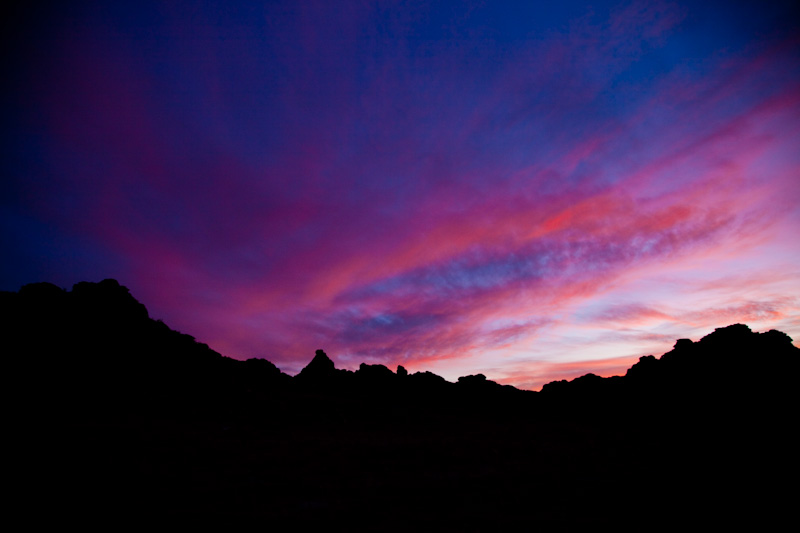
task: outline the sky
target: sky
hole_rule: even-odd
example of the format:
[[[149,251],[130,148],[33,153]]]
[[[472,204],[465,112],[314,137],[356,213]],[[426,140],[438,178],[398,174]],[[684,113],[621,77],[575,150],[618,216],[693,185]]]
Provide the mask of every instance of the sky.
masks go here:
[[[26,283],[47,281],[68,289],[77,282],[116,278],[158,319],[233,359],[263,357],[293,375],[321,348],[342,368],[356,369],[361,362],[435,372],[450,380],[473,373],[526,389],[592,372],[603,376],[621,374],[641,356],[668,352],[679,337],[697,340],[717,327],[743,322],[756,331],[778,329],[800,340],[800,26],[793,2],[526,2],[294,1],[286,2],[77,2],[12,8],[3,23],[3,152],[0,188],[0,290],[17,290]]]

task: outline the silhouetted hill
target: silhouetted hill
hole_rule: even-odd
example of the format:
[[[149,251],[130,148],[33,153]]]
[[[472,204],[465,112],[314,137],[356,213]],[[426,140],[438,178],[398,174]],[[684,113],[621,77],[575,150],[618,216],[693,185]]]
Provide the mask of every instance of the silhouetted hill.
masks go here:
[[[19,458],[17,504],[33,517],[46,513],[97,524],[126,517],[204,520],[209,518],[245,520],[280,529],[321,526],[352,530],[412,530],[582,529],[597,526],[631,530],[660,530],[692,523],[699,528],[746,524],[763,528],[783,517],[793,501],[792,493],[779,488],[797,473],[794,445],[799,351],[782,332],[755,333],[741,323],[718,329],[696,342],[681,338],[663,357],[644,356],[623,375],[604,379],[590,373],[574,380],[549,383],[539,394],[497,384],[478,373],[451,383],[434,374],[363,364],[355,371],[339,369],[321,349],[298,375],[291,378],[265,359],[233,360],[149,317],[147,310],[113,279],[98,283],[79,283],[69,292],[47,283],[27,285],[15,293],[0,293],[5,329],[3,339],[10,398],[22,407],[11,411],[12,457]]]
[[[622,376],[601,378],[591,373],[573,380],[548,383],[542,390],[542,399],[563,409],[578,406],[585,412],[588,405],[591,411],[614,412],[631,412],[643,416],[658,411],[694,419],[700,405],[729,404],[715,416],[732,416],[741,417],[758,405],[770,405],[770,412],[757,414],[763,418],[770,417],[784,405],[792,405],[795,401],[796,377],[800,368],[800,350],[792,344],[792,339],[784,333],[774,330],[763,333],[752,332],[746,325],[734,324],[714,331],[697,342],[679,338],[673,349],[660,357],[644,356]]]
[[[48,403],[58,397],[55,408],[80,409],[88,415],[102,411],[165,409],[199,411],[205,417],[208,409],[217,409],[220,404],[247,404],[255,397],[274,392],[290,379],[268,361],[236,361],[222,356],[190,336],[173,331],[161,322],[149,318],[147,310],[113,279],[98,283],[77,283],[69,293],[51,284],[42,283],[24,286],[18,293],[2,293],[2,304],[8,330],[5,351],[17,367],[17,375],[25,381],[29,378],[40,391],[35,400]]]

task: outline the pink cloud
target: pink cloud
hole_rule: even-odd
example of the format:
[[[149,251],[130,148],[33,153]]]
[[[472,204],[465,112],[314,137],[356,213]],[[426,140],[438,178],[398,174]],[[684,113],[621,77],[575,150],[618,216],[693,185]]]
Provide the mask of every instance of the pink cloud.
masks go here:
[[[591,373],[604,377],[625,375],[626,370],[638,361],[639,356],[624,356],[588,361],[560,362],[538,362],[510,371],[506,368],[501,372],[507,376],[494,380],[499,383],[512,385],[528,390],[540,390],[542,386],[553,381],[571,380],[586,374]]]
[[[283,81],[265,85],[275,102],[258,119],[275,121],[273,134],[236,139],[235,106],[221,77],[197,71],[200,98],[173,94],[168,102],[154,94],[173,87],[138,63],[135,46],[108,53],[78,39],[50,67],[61,84],[43,87],[46,119],[64,156],[94,160],[94,167],[69,184],[53,180],[59,199],[41,206],[51,217],[128,258],[125,282],[159,317],[236,358],[263,355],[294,371],[320,346],[335,356],[419,367],[426,363],[463,361],[484,353],[530,349],[545,325],[568,325],[582,306],[595,305],[603,310],[590,316],[591,325],[645,330],[658,322],[698,327],[712,321],[784,321],[795,312],[794,306],[757,295],[738,305],[715,300],[691,313],[670,302],[636,301],[615,307],[602,300],[634,281],[724,258],[746,260],[788,226],[798,197],[796,150],[800,117],[800,88],[781,78],[797,43],[783,43],[747,58],[708,64],[703,77],[678,72],[653,80],[630,105],[597,106],[617,85],[624,89],[624,72],[644,55],[644,45],[658,47],[682,18],[666,6],[631,6],[598,25],[587,19],[573,25],[568,36],[508,50],[493,64],[486,56],[467,63],[459,52],[430,57],[400,48],[395,62],[338,63],[338,54],[359,58],[356,44],[335,39],[339,27],[322,24],[336,13],[300,8],[292,14],[277,56]],[[538,366],[541,377],[616,369],[630,358]],[[528,372],[503,379],[510,383],[531,383],[542,378]],[[72,186],[86,188],[77,208],[68,204]],[[370,14],[354,8],[347,35]],[[225,67],[224,57],[214,57],[208,68],[215,72]],[[320,84],[332,67],[341,68],[329,86]],[[190,123],[185,129],[164,118],[172,115]],[[75,106],[88,95],[96,98],[91,107]]]

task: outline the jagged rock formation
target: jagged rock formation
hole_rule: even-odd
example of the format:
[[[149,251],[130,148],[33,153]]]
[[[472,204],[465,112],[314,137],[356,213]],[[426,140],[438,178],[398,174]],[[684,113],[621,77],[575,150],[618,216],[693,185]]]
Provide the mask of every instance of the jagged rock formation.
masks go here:
[[[317,350],[314,357],[308,365],[302,369],[298,376],[299,380],[320,381],[327,379],[331,379],[336,373],[335,365],[323,350]]]
[[[513,528],[582,529],[598,526],[637,530],[658,530],[692,521],[697,526],[751,525],[764,529],[778,523],[794,500],[779,482],[797,474],[793,433],[797,401],[798,350],[783,332],[755,333],[741,324],[718,329],[697,342],[682,339],[663,357],[645,356],[624,375],[605,379],[591,374],[569,381],[550,383],[539,394],[499,385],[479,373],[451,383],[434,374],[362,364],[357,371],[339,370],[321,349],[294,379],[264,359],[234,361],[148,317],[147,310],[113,279],[99,283],[78,283],[70,293],[50,284],[27,285],[16,293],[0,293],[10,397],[24,406],[12,411],[12,443],[24,469],[12,482],[24,496],[19,505],[41,504],[49,514],[75,519],[115,520],[123,516],[179,519],[236,517],[279,529],[324,526],[353,530],[399,530],[420,529],[488,531]]]
[[[725,402],[730,404],[719,416],[734,412],[739,417],[751,410],[751,406],[764,403],[780,406],[796,402],[794,379],[800,367],[800,350],[792,344],[792,339],[784,333],[774,330],[763,333],[752,332],[745,324],[734,324],[714,331],[697,342],[686,339],[679,339],[672,350],[660,357],[644,356],[623,375],[603,379],[591,373],[571,381],[552,382],[543,387],[541,396],[558,405],[588,406],[595,411],[633,412],[643,405],[651,414],[657,410],[679,412],[689,417],[698,405]],[[770,417],[772,411],[758,416]]]

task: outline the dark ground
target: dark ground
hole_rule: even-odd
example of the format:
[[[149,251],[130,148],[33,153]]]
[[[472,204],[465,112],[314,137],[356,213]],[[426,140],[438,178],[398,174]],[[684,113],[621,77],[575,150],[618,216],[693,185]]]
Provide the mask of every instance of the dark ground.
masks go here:
[[[0,293],[4,317],[11,452],[7,452],[7,485],[15,490],[6,505],[29,523],[74,523],[103,528],[142,522],[246,524],[279,531],[316,527],[337,530],[408,531],[585,530],[596,526],[641,531],[751,526],[769,530],[794,517],[797,495],[796,379],[800,352],[786,335],[775,330],[757,335],[741,324],[722,328],[694,343],[684,339],[660,358],[644,357],[623,376],[609,379],[590,375],[568,382],[551,383],[538,394],[498,385],[479,375],[449,383],[431,373],[396,373],[379,365],[363,365],[357,373],[335,369],[323,351],[294,379],[263,360],[233,361],[149,318],[146,309],[112,279],[96,284],[82,283],[68,292],[48,284],[28,285],[16,293]]]

